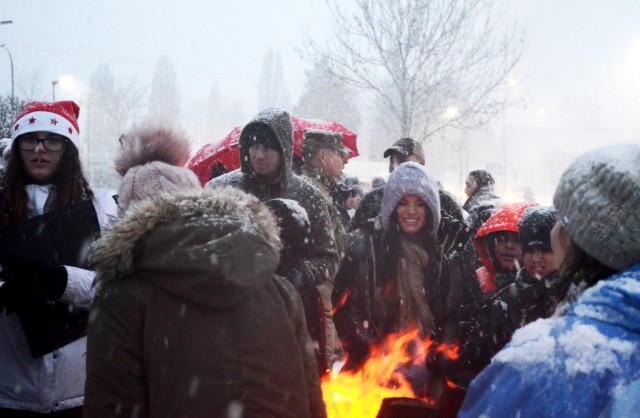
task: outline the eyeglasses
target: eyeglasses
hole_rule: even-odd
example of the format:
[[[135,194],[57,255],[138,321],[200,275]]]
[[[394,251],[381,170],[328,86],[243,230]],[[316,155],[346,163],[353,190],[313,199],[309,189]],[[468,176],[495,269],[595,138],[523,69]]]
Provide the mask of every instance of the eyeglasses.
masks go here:
[[[20,150],[28,151],[32,151],[36,149],[39,143],[42,143],[46,151],[55,152],[60,151],[63,149],[66,139],[66,138],[59,136],[51,136],[43,138],[39,138],[32,135],[22,136],[18,138],[18,145]]]

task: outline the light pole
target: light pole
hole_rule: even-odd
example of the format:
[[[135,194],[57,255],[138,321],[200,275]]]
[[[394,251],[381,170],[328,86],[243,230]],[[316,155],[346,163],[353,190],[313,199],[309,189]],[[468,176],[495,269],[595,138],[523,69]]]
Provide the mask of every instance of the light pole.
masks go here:
[[[13,107],[15,107],[14,80],[14,68],[13,63],[12,56],[9,50],[6,46],[6,45],[1,43],[0,48],[4,48],[8,54],[10,59],[11,75],[11,92],[12,110],[14,110]]]
[[[55,89],[56,85],[60,82],[57,80],[53,80],[52,83],[52,101],[56,102],[55,101]]]

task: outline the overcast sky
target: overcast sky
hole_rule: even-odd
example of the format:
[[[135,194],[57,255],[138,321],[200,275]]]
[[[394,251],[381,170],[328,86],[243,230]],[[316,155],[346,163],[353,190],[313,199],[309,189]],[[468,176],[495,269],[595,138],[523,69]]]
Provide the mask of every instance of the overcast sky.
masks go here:
[[[40,74],[39,99],[51,100],[51,81],[65,75],[73,77],[81,87],[100,62],[107,61],[116,77],[134,77],[143,85],[149,86],[158,57],[165,55],[171,59],[176,69],[184,109],[189,109],[190,103],[205,99],[213,83],[217,83],[223,96],[244,102],[248,119],[256,110],[256,87],[267,48],[278,49],[285,65],[285,76],[294,104],[303,91],[307,66],[295,52],[306,32],[317,39],[322,39],[332,30],[330,16],[323,0],[189,0],[182,2],[171,0],[0,0],[0,20],[12,20],[13,24],[0,26],[0,44],[6,44],[14,59],[16,92],[21,95],[36,73]],[[522,97],[521,105],[511,109],[493,125],[512,130],[551,128],[570,132],[575,129],[614,130],[610,141],[638,141],[640,126],[637,115],[640,110],[640,0],[506,0],[506,22],[517,22],[527,33],[527,52],[514,75],[513,97]],[[6,51],[0,51],[0,94],[10,94],[9,62]],[[599,136],[590,143],[563,141],[556,135],[554,140],[579,148],[595,146],[604,141]],[[78,92],[57,87],[57,98],[79,99]]]
[[[157,58],[166,54],[174,63],[185,102],[206,92],[213,82],[217,82],[225,96],[238,96],[253,106],[255,102],[255,88],[267,48],[278,48],[285,64],[285,73],[294,102],[303,90],[305,65],[295,51],[306,31],[316,38],[321,38],[332,29],[330,17],[323,0],[225,0],[192,0],[181,2],[170,0],[111,0],[107,1],[45,0],[1,0],[0,5],[0,20],[12,20],[13,24],[0,26],[0,41],[10,49],[14,60],[16,85],[23,86],[29,82],[25,77],[39,69],[45,84],[66,74],[86,83],[90,74],[101,61],[108,61],[115,75],[133,75],[142,83],[149,84]],[[515,76],[523,79],[521,88],[536,107],[556,106],[572,94],[598,88],[616,66],[623,63],[635,43],[640,42],[640,3],[636,0],[508,0],[506,21],[515,21],[527,32],[528,52]],[[9,92],[8,57],[4,52],[0,57],[0,92]],[[50,96],[49,86],[42,85],[40,94]],[[640,67],[640,57],[636,56],[634,64]],[[588,94],[596,96],[602,92],[594,91]]]

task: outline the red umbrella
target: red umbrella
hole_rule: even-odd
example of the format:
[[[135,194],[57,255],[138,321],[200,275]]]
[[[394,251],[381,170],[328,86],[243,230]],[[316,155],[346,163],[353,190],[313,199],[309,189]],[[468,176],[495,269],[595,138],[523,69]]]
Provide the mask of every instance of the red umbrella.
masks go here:
[[[235,170],[240,167],[238,143],[242,128],[236,126],[221,142],[208,144],[199,149],[187,166],[197,175],[203,185],[218,173]],[[343,137],[343,144],[353,152],[346,158],[352,158],[358,155],[357,144],[357,135],[335,121],[324,119],[305,119],[292,117],[294,132],[294,155],[301,156],[301,150],[304,133],[310,129],[316,129],[341,133]]]

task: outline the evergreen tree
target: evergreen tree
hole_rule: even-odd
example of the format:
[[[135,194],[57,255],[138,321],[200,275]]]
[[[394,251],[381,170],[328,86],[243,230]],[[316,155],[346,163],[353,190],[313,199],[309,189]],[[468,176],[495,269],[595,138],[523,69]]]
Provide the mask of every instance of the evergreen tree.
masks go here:
[[[356,90],[342,82],[331,77],[326,68],[320,65],[315,65],[311,70],[306,72],[307,80],[306,89],[300,98],[298,103],[294,108],[293,112],[295,116],[307,118],[320,119],[331,119],[341,124],[351,130],[357,130],[360,123],[360,115],[358,103],[358,96]]]
[[[276,107],[288,110],[291,108],[291,101],[289,92],[284,77],[284,69],[279,52],[269,49],[265,55],[262,71],[259,83],[257,87],[257,111],[270,107]]]
[[[180,109],[180,96],[178,88],[176,75],[173,64],[169,58],[165,56],[160,58],[155,69],[151,85],[151,90],[149,98],[149,118],[161,121],[169,125],[179,125]]]

